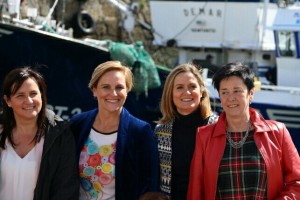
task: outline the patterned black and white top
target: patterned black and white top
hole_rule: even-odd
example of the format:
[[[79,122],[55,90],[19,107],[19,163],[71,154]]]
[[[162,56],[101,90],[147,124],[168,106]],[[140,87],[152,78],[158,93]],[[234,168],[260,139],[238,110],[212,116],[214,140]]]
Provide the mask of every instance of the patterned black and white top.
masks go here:
[[[174,119],[169,122],[170,123],[164,124],[158,124],[155,128],[155,133],[157,138],[158,144],[159,155],[160,163],[160,187],[161,191],[170,197],[171,197],[172,173],[172,136],[175,119]],[[206,124],[203,125],[205,125],[214,123],[218,120],[218,116],[214,114],[209,117],[209,118],[204,120]],[[196,129],[195,131],[195,136],[196,134]]]

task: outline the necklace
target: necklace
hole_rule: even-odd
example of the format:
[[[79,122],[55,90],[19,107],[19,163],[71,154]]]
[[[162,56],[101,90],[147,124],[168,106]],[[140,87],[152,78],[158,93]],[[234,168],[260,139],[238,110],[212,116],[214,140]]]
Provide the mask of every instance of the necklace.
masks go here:
[[[250,120],[248,128],[245,135],[241,140],[237,142],[233,141],[230,135],[230,131],[229,133],[226,127],[226,136],[229,143],[231,147],[235,148],[236,149],[241,148],[244,144],[249,134],[249,131],[251,127],[251,122]]]

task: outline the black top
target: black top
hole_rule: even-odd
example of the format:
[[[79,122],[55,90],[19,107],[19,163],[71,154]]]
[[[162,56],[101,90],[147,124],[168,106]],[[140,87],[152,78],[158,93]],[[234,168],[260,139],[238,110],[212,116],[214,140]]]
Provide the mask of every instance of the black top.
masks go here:
[[[196,136],[197,128],[202,125],[207,124],[208,118],[204,120],[202,119],[199,108],[197,111],[185,116],[178,114],[178,116],[175,120],[173,125],[172,138],[172,183],[172,187],[171,196],[172,200],[182,200],[186,199],[189,179],[190,164],[193,156],[195,145]]]
[[[47,117],[49,121],[49,125],[45,137],[42,156],[41,160],[39,173],[34,194],[34,200],[73,200],[78,199],[79,195],[79,186],[78,163],[76,157],[76,150],[74,137],[69,127],[68,122],[60,121],[57,116],[53,116],[52,112],[47,110]]]

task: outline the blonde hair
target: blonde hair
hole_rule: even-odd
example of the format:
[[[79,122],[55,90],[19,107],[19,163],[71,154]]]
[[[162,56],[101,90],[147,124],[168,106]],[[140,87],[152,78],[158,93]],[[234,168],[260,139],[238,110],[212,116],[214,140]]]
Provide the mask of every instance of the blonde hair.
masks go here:
[[[199,109],[201,110],[201,114],[202,118],[206,118],[210,116],[212,114],[210,101],[207,89],[206,88],[200,72],[195,66],[189,63],[185,63],[187,64],[183,64],[179,65],[172,70],[168,76],[165,82],[163,91],[162,96],[160,108],[162,113],[162,117],[158,122],[158,123],[165,124],[169,122],[175,118],[176,116],[176,107],[173,101],[173,93],[174,81],[177,76],[182,73],[187,72],[191,72],[195,77],[197,79],[200,86],[200,91],[202,95],[200,102]]]
[[[96,88],[99,80],[105,73],[115,70],[123,72],[125,76],[125,80],[126,84],[127,92],[131,91],[131,90],[133,86],[133,75],[131,71],[128,67],[122,65],[120,61],[108,61],[106,62],[101,64],[96,67],[93,72],[89,83],[88,86],[91,90],[94,88]]]

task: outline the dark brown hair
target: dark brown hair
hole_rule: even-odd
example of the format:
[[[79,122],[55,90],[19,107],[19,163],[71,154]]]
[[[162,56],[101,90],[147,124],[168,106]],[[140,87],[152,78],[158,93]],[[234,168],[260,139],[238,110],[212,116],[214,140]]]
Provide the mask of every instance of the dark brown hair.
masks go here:
[[[244,83],[249,91],[255,87],[254,82],[254,78],[255,74],[254,73],[248,66],[243,64],[239,62],[235,62],[233,63],[229,63],[225,65],[215,73],[213,77],[212,82],[215,88],[219,93],[220,85],[221,81],[230,77],[233,76],[239,77]]]
[[[36,82],[39,88],[41,94],[42,102],[42,107],[40,112],[38,116],[37,122],[38,130],[34,139],[32,141],[36,143],[39,142],[41,138],[44,134],[47,126],[46,111],[47,100],[46,97],[46,85],[44,79],[41,74],[34,70],[29,67],[22,67],[20,68],[16,68],[12,70],[5,76],[3,84],[2,98],[3,110],[2,122],[3,126],[3,130],[1,134],[0,143],[0,148],[5,148],[5,141],[7,137],[9,142],[14,146],[15,145],[12,139],[12,130],[16,127],[16,123],[14,115],[12,108],[8,106],[4,98],[5,95],[7,99],[10,99],[12,95],[14,95],[22,85],[24,81],[30,78]]]

